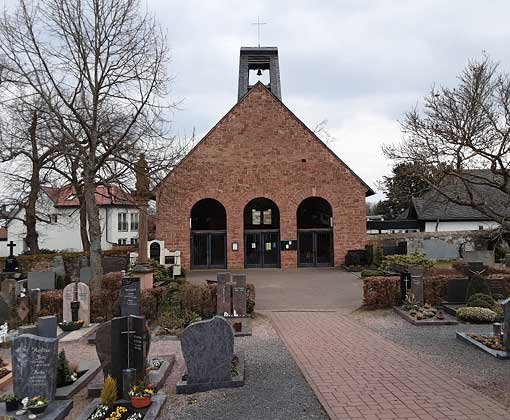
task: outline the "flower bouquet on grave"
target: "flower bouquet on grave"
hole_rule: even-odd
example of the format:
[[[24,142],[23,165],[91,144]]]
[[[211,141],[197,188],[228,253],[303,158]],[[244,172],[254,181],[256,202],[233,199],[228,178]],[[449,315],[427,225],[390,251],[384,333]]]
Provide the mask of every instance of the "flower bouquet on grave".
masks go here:
[[[80,329],[84,324],[84,320],[72,321],[65,321],[65,320],[57,325],[64,331],[74,331]]]
[[[41,396],[34,396],[28,400],[27,407],[28,410],[33,414],[39,414],[45,411],[48,406],[48,400],[45,398]]]
[[[154,389],[153,385],[144,380],[132,386],[131,390],[129,391],[129,395],[131,399],[131,404],[133,407],[138,409],[148,407],[151,403],[151,398],[154,393]]]

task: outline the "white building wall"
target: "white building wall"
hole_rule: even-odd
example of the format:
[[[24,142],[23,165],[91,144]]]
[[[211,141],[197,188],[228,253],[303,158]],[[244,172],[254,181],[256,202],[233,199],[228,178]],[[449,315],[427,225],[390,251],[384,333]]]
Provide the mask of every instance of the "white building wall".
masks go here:
[[[484,230],[488,230],[493,229],[499,227],[499,223],[488,221],[442,221],[438,222],[425,222],[425,232],[439,232],[460,231],[479,230],[481,225]]]
[[[37,223],[37,230],[39,234],[39,247],[54,250],[73,252],[79,252],[83,250],[81,240],[80,231],[79,208],[54,208],[54,213],[57,217],[57,222],[49,224],[40,222]],[[138,237],[138,230],[131,226],[131,213],[138,214],[138,209],[134,208],[106,207],[100,207],[99,210],[102,233],[102,249],[107,250],[112,249],[113,245],[118,243],[120,239],[125,239],[127,244],[131,244],[133,240],[136,241]],[[24,238],[26,237],[26,228],[24,224],[21,220],[12,220],[8,226],[8,242],[0,242],[0,256],[5,256],[9,255],[9,249],[7,245],[11,240],[15,243],[14,254],[17,255],[23,253],[26,249]],[[128,231],[118,231],[118,213],[127,213]],[[16,217],[22,219],[24,218],[24,210],[21,210]]]

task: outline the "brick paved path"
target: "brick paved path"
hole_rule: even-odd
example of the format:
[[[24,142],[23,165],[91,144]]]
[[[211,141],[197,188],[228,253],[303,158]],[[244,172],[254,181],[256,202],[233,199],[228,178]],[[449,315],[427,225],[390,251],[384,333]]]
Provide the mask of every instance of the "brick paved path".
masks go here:
[[[414,419],[418,420],[447,419],[469,420],[510,419],[510,413],[497,403],[457,380],[446,377],[439,370],[420,360],[411,353],[361,326],[346,315],[339,312],[272,312],[270,315],[273,323],[332,420],[341,419],[378,420],[387,419]]]

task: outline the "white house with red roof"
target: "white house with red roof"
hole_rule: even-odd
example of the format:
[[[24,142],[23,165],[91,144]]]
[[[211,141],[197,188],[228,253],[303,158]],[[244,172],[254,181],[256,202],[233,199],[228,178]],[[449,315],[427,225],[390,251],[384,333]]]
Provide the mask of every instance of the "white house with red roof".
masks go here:
[[[80,226],[79,203],[73,187],[69,186],[58,188],[44,186],[37,202],[37,212],[42,221],[37,222],[37,230],[39,237],[39,248],[44,249],[73,252],[74,251],[83,251],[80,234]],[[136,244],[138,240],[138,209],[133,197],[118,187],[97,186],[96,191],[96,201],[98,205],[102,230],[102,249],[106,250],[110,249],[115,245],[123,245]],[[13,212],[5,227],[7,228],[7,242],[13,241],[16,245],[13,254],[18,255],[24,252],[27,248],[25,241],[26,233],[26,228],[23,222],[24,218],[24,209],[20,208],[17,212]],[[0,242],[0,257],[9,255],[9,249],[4,242]]]

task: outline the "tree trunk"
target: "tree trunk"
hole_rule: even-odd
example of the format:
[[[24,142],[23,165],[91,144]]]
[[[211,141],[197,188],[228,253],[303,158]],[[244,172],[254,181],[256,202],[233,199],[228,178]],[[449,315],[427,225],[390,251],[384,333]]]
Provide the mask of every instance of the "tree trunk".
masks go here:
[[[101,228],[99,216],[99,210],[97,204],[96,205],[95,193],[96,188],[93,175],[89,175],[93,172],[87,169],[85,172],[84,181],[84,190],[85,204],[87,216],[90,245],[90,263],[94,278],[93,278],[91,286],[95,294],[99,293],[101,286],[100,276],[103,274],[102,261],[101,238],[102,240]]]
[[[39,251],[38,236],[36,227],[37,223],[36,206],[38,196],[40,189],[40,171],[38,158],[37,139],[37,112],[34,111],[30,128],[30,138],[32,150],[32,171],[30,181],[30,190],[27,202],[25,206],[25,223],[27,232],[26,237],[26,243],[31,254],[37,254]]]
[[[82,243],[83,251],[86,252],[90,252],[90,243],[87,228],[87,215],[86,202],[83,189],[83,186],[77,183],[73,183],[76,195],[80,205],[80,234]]]

